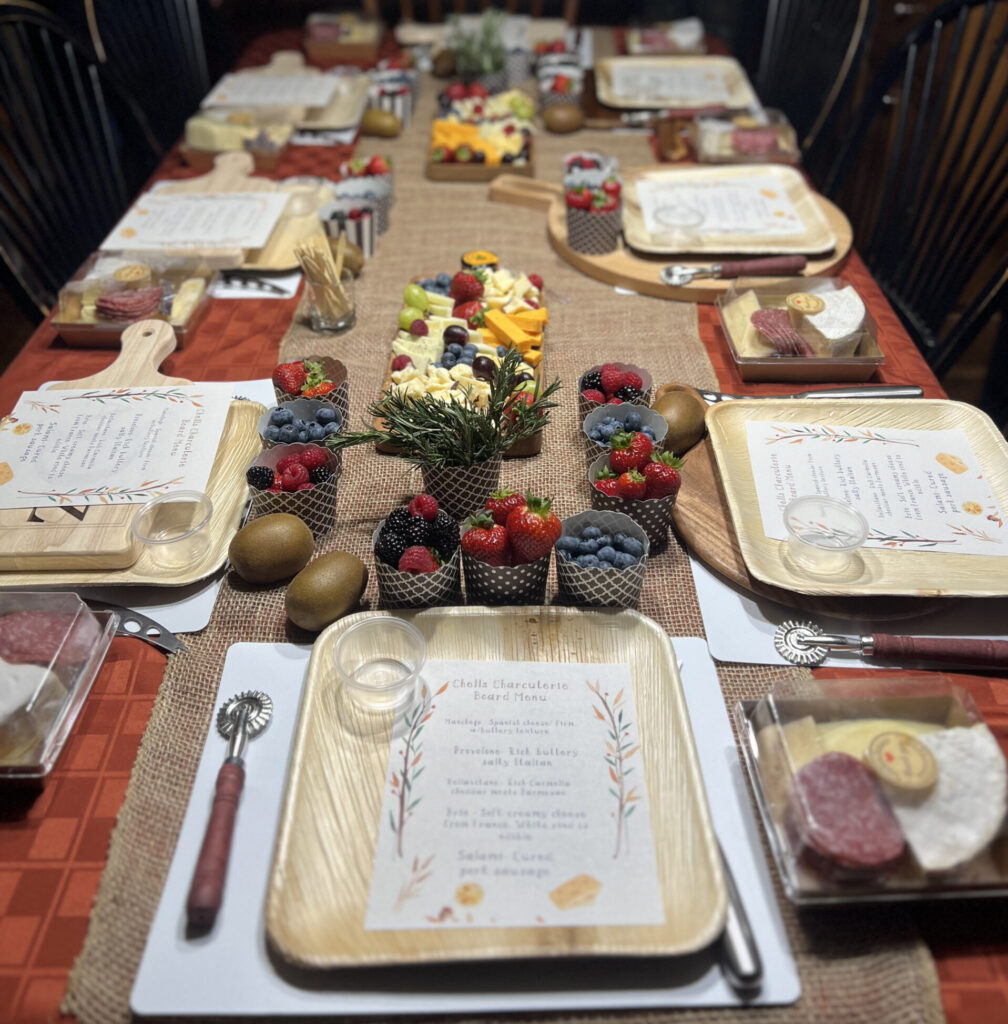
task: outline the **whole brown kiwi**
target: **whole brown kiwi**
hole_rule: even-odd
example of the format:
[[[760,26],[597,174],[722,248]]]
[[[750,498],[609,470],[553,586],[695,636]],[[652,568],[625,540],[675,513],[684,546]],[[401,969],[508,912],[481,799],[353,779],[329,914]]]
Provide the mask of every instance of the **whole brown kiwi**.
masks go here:
[[[314,631],[321,630],[357,607],[368,581],[368,570],[359,558],[345,551],[334,551],[315,558],[293,578],[287,589],[285,597],[285,609],[290,620],[303,629]]]
[[[241,578],[252,584],[270,584],[292,577],[308,563],[314,551],[314,539],[308,526],[300,519],[288,513],[273,513],[252,520],[236,533],[230,544],[228,554],[232,567]]]
[[[584,124],[584,114],[580,106],[570,103],[559,103],[547,107],[543,114],[543,121],[548,130],[555,133],[566,134],[580,129]]]
[[[452,50],[446,49],[441,49],[434,54],[432,64],[432,72],[435,77],[449,77],[455,73],[456,65],[455,56]]]
[[[665,448],[680,456],[697,443],[706,433],[705,420],[707,405],[695,390],[687,386],[676,386],[660,394],[653,402],[651,407],[665,419],[668,429],[664,442]]]
[[[384,137],[396,137],[401,131],[403,126],[401,119],[391,112],[377,108],[368,108],[364,113],[360,123],[360,132],[365,135]]]
[[[356,277],[360,274],[364,264],[364,258],[362,250],[354,243],[347,240],[345,244],[344,255],[344,266]],[[337,256],[338,237],[329,237],[329,245],[334,258]]]

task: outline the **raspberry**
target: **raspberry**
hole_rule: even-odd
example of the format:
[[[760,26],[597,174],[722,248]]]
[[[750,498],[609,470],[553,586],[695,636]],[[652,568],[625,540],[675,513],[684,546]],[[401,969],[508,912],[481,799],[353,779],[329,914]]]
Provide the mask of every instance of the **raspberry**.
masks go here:
[[[308,469],[299,463],[294,463],[281,474],[283,483],[283,489],[286,491],[295,491],[299,489],[300,485],[309,482],[309,473]]]
[[[527,275],[529,282],[538,289],[542,289],[544,283],[542,277],[537,274],[533,273]]]
[[[610,365],[603,367],[600,372],[602,387],[603,391],[608,395],[612,395],[620,389],[625,383],[625,376],[622,370],[617,367]]]
[[[299,485],[296,489],[298,492],[302,491],[314,489],[314,483],[308,482]]]
[[[398,566],[399,570],[415,574],[431,572],[435,572],[439,567],[438,555],[431,549],[423,546],[415,545],[407,548],[399,560]]]
[[[313,484],[321,484],[330,479],[333,475],[333,471],[326,464],[309,470],[309,478]]]
[[[611,397],[605,404],[622,404],[622,399],[615,397]]]
[[[643,381],[640,375],[632,371],[625,371],[624,376],[624,386],[628,385],[639,390],[643,390]]]
[[[317,446],[312,446],[304,450],[298,457],[300,464],[309,470],[317,468],[326,464],[328,460],[325,450]]]
[[[282,474],[285,472],[292,466],[301,464],[300,455],[289,455],[280,459],[275,468],[275,470],[278,474]]]
[[[412,360],[408,355],[402,354],[394,357],[391,367],[393,372],[402,370],[406,368],[414,365]]]
[[[274,472],[269,466],[253,465],[246,472],[246,479],[249,484],[258,490],[265,490],[273,485],[274,477]]]
[[[587,401],[595,403],[606,403],[606,396],[600,391],[593,389],[588,389],[581,392],[582,395]]]
[[[427,336],[429,332],[427,325],[424,320],[418,318],[413,320],[410,326],[409,333],[418,337]]]
[[[433,496],[423,493],[415,496],[410,502],[408,506],[408,510],[411,516],[419,516],[429,522],[433,521],[437,515],[439,506],[437,501]]]

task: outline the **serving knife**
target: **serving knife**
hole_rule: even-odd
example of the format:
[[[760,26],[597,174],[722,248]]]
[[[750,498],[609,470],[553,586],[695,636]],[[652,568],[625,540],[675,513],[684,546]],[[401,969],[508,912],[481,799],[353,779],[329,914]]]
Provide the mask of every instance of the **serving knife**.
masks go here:
[[[922,387],[911,385],[870,385],[867,386],[831,388],[793,393],[752,395],[724,393],[700,388],[695,389],[700,396],[709,406],[725,401],[745,399],[870,399],[893,398],[918,398],[923,395]]]
[[[119,624],[114,635],[138,638],[167,653],[187,652],[187,646],[169,630],[153,619],[139,612],[108,602],[90,599],[85,599],[85,603],[94,611],[113,611],[119,614]]]
[[[719,845],[728,900],[724,930],[719,941],[719,966],[731,988],[743,999],[754,998],[762,987],[763,969],[761,957],[741,898],[729,864],[719,841]]]

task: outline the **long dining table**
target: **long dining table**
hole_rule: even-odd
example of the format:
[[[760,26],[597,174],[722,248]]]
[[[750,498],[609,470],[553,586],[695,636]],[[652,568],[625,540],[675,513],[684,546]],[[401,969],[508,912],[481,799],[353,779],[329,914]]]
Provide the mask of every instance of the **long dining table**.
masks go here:
[[[283,613],[283,588],[272,587],[251,609],[230,576],[224,580],[206,636],[186,635],[190,653],[167,656],[134,638],[115,639],[61,756],[41,790],[5,790],[0,811],[0,1019],[14,1024],[65,1019],[92,1021],[129,1020],[128,995],[143,943],[143,920],[149,920],[195,768],[203,731],[178,761],[159,765],[177,789],[162,807],[150,792],[171,716],[198,691],[203,724],[215,703],[219,664],[227,645],[242,640],[310,642],[311,637],[288,629]],[[540,215],[490,203],[485,185],[424,183],[421,168],[437,82],[424,75],[414,124],[395,140],[359,139],[354,147],[291,147],[272,176],[315,175],[333,178],[350,151],[390,153],[396,170],[397,200],[390,229],[357,282],[358,324],[332,351],[346,362],[351,379],[351,416],[357,418],[379,391],[402,287],[413,275],[454,268],[461,252],[479,246],[498,252],[504,264],[543,275],[552,298],[547,369],[564,377],[562,408],[547,432],[545,453],[504,474],[518,484],[548,480],[554,440],[577,430],[573,373],[607,356],[613,343],[651,358],[657,380],[716,385],[729,393],[776,394],[787,386],[745,384],[731,361],[715,310],[621,294],[570,269],[550,248]],[[851,957],[870,996],[849,1003],[816,982],[817,958],[844,957],[844,947],[806,950],[801,962],[804,994],[789,1020],[939,1019],[956,1022],[1008,1019],[1008,951],[999,902],[966,900],[890,910],[876,907],[798,915],[790,927],[821,937],[833,927],[868,939]],[[300,296],[287,299],[216,299],[187,344],[164,360],[163,372],[197,381],[267,379],[282,354],[291,355]],[[51,319],[44,321],[0,377],[0,411],[10,411],[20,394],[47,381],[82,378],[109,365],[113,351],[66,347]],[[945,395],[855,250],[840,273],[859,290],[876,323],[886,361],[875,383],[918,384],[927,398]],[[682,593],[651,591],[641,605],[673,635],[702,635],[682,550],[674,540],[648,571],[673,574]],[[585,131],[568,138],[537,137],[536,177],[557,180],[560,153],[576,148],[618,151],[622,165],[652,163],[648,135]],[[366,551],[366,537],[407,488],[401,479],[384,475],[377,493],[353,508],[341,501],[334,543]],[[1008,743],[1008,679],[958,674],[950,677],[971,693],[1003,747]],[[931,955],[914,959],[917,1004],[905,993],[886,1004],[886,990],[900,991],[892,963],[871,960],[873,933],[883,952],[888,935],[903,945],[924,938]],[[706,360],[703,380],[668,376],[682,369],[667,336],[667,317],[675,313],[699,341],[694,359]],[[299,47],[297,33],[274,33],[259,39],[242,57],[242,66],[264,63],[274,50]],[[565,516],[587,506],[588,498],[583,481],[555,495]],[[374,455],[349,454],[344,477],[364,488]],[[176,147],[156,170],[156,179],[192,177]],[[123,951],[110,944],[118,915],[129,922]],[[710,1019],[771,1015],[771,1010],[742,1010],[713,1013]],[[661,1019],[652,1012],[605,1015],[613,1020]],[[773,677],[757,674],[746,685],[768,686]],[[145,851],[137,836],[144,831],[158,849]],[[823,678],[865,671],[815,670]],[[138,809],[164,820],[136,821]],[[894,915],[902,922],[895,934],[888,930]],[[365,602],[377,604],[373,581]],[[692,599],[692,617],[680,609]],[[881,1015],[869,1017],[873,999]],[[905,1016],[892,1006],[903,999]]]

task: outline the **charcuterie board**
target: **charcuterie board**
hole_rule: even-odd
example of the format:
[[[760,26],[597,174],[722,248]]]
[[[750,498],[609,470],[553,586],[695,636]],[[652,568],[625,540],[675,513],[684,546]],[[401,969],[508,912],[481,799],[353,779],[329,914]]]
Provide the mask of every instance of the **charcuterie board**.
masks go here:
[[[334,198],[324,186],[298,185],[284,185],[268,178],[253,176],[254,160],[251,154],[243,152],[228,152],[215,157],[213,170],[204,175],[162,185],[158,191],[167,194],[199,193],[203,194],[274,191],[289,191],[292,197],[264,247],[245,251],[242,268],[264,272],[289,270],[299,266],[293,247],[307,241],[317,241],[325,245],[325,235],[318,213],[320,206]]]
[[[209,530],[210,548],[196,564],[174,572],[159,567],[133,538],[131,523],[141,504],[67,506],[0,511],[0,588],[44,588],[62,586],[136,584],[182,586],[206,577],[224,563],[230,539],[240,520],[247,495],[244,469],[261,447],[256,426],[264,407],[255,402],[232,401],[206,489],[215,509]],[[87,378],[55,384],[55,389],[85,389],[102,387],[188,385],[190,380],[162,375],[156,368],[176,348],[172,326],[162,321],[148,320],[135,323],[123,331],[121,352],[109,367]]]

